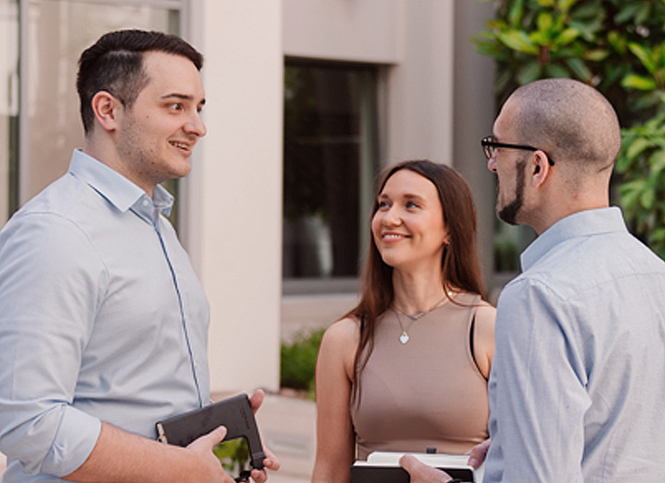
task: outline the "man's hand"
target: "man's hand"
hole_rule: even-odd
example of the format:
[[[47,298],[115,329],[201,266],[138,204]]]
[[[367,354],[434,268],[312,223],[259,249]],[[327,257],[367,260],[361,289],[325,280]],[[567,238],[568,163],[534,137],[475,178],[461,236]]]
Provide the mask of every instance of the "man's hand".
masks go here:
[[[222,426],[199,438],[186,447],[197,454],[203,464],[209,468],[211,475],[220,474],[223,478],[223,482],[235,482],[224,470],[218,458],[214,455],[213,450],[224,438],[227,431],[224,426]],[[263,461],[265,468],[275,471],[279,469],[280,463],[273,453],[263,447],[266,457]],[[255,414],[264,400],[265,394],[260,388],[250,398],[250,404]],[[260,470],[254,469],[251,472],[251,478],[257,483],[265,483],[268,478],[265,469]]]
[[[408,454],[405,454],[400,458],[399,463],[410,475],[410,483],[447,483],[453,479],[445,472],[423,463],[413,456]]]
[[[266,456],[263,462],[265,468],[276,472],[280,467],[280,463],[276,456],[268,449],[263,444],[263,449]],[[263,402],[265,395],[264,390],[259,389],[254,392],[250,398],[250,403],[255,415]],[[252,469],[251,476],[255,481],[257,483],[264,483],[268,478],[265,470],[260,470]]]
[[[201,463],[202,469],[207,468],[209,475],[216,480],[217,478],[226,483],[234,483],[234,479],[224,471],[220,461],[213,452],[214,447],[218,445],[224,438],[227,432],[225,427],[221,426],[205,435],[200,437],[187,446],[187,449],[195,453]]]
[[[470,456],[468,462],[468,464],[476,469],[483,463],[485,459],[490,446],[491,441],[488,437],[488,439],[477,445],[469,452]]]

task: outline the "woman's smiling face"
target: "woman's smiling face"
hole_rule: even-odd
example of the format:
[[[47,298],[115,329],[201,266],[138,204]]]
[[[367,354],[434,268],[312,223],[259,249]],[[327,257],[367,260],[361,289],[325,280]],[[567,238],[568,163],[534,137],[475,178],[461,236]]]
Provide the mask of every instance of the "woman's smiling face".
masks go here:
[[[415,268],[422,264],[436,264],[440,266],[444,247],[447,242],[447,232],[444,224],[441,204],[436,187],[430,180],[408,169],[401,169],[393,174],[386,182],[378,198],[378,208],[373,217],[371,227],[374,241],[383,260],[388,265],[397,269]]]

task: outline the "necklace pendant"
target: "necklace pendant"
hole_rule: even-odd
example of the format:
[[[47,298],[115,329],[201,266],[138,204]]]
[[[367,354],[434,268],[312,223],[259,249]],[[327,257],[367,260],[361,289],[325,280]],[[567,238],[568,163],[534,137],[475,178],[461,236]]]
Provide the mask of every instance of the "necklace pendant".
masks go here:
[[[406,344],[409,340],[409,336],[408,335],[404,330],[399,339],[402,344]]]

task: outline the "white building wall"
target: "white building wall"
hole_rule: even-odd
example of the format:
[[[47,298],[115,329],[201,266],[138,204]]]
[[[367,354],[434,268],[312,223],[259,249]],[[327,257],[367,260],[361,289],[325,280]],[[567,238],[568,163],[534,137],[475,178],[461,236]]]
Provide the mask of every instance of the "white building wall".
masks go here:
[[[279,321],[281,290],[281,266],[283,75],[281,0],[203,0],[195,3],[203,9],[194,13],[194,36],[206,58],[203,74],[207,100],[205,114],[208,133],[201,146],[200,166],[195,166],[196,175],[189,180],[188,190],[192,203],[189,216],[198,217],[188,238],[189,251],[199,251],[194,258],[203,284],[211,303],[211,322],[209,352],[212,390],[219,392],[251,391],[258,386],[275,391],[279,384]]]
[[[453,40],[454,34],[453,21],[454,15],[453,2],[437,0],[406,1],[404,31],[401,48],[403,59],[389,69],[387,83],[387,128],[384,136],[387,143],[382,161],[387,165],[407,159],[426,158],[436,162],[452,165],[453,70]]]
[[[289,56],[343,61],[394,64],[400,61],[402,53],[406,0],[366,0],[360,1],[338,0],[284,0],[283,23],[284,54]]]
[[[281,274],[283,71],[284,56],[368,63],[382,65],[381,134],[381,163],[386,164],[409,158],[425,158],[452,165],[453,2],[438,0],[252,0],[201,0],[192,4],[190,39],[207,56],[203,74],[207,97],[205,116],[208,132],[186,185],[187,221],[183,236],[211,302],[210,358],[212,386],[214,392],[252,391],[255,387],[278,390],[280,327],[280,312],[296,319],[312,309],[312,300],[296,296],[282,303]],[[320,295],[316,298],[330,315],[330,322],[349,308],[349,298]],[[333,305],[340,304],[338,314]]]

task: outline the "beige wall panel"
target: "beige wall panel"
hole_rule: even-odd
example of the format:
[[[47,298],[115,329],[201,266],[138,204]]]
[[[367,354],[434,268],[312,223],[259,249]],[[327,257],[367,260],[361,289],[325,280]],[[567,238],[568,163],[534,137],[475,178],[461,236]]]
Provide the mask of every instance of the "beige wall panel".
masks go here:
[[[279,382],[279,311],[281,292],[281,220],[283,85],[283,61],[281,45],[281,2],[277,0],[238,1],[232,0],[205,0],[201,24],[201,47],[206,57],[204,74],[207,101],[205,119],[209,132],[202,145],[201,166],[193,166],[198,172],[188,185],[189,193],[197,192],[199,207],[190,214],[199,217],[199,235],[193,234],[192,246],[200,250],[198,257],[199,272],[211,303],[212,315],[209,348],[213,391],[250,391],[257,387],[277,390]]]
[[[284,54],[288,56],[307,57],[332,60],[381,63],[395,63],[401,59],[401,52],[404,16],[405,0],[366,0],[360,1],[338,0],[284,0]]]

